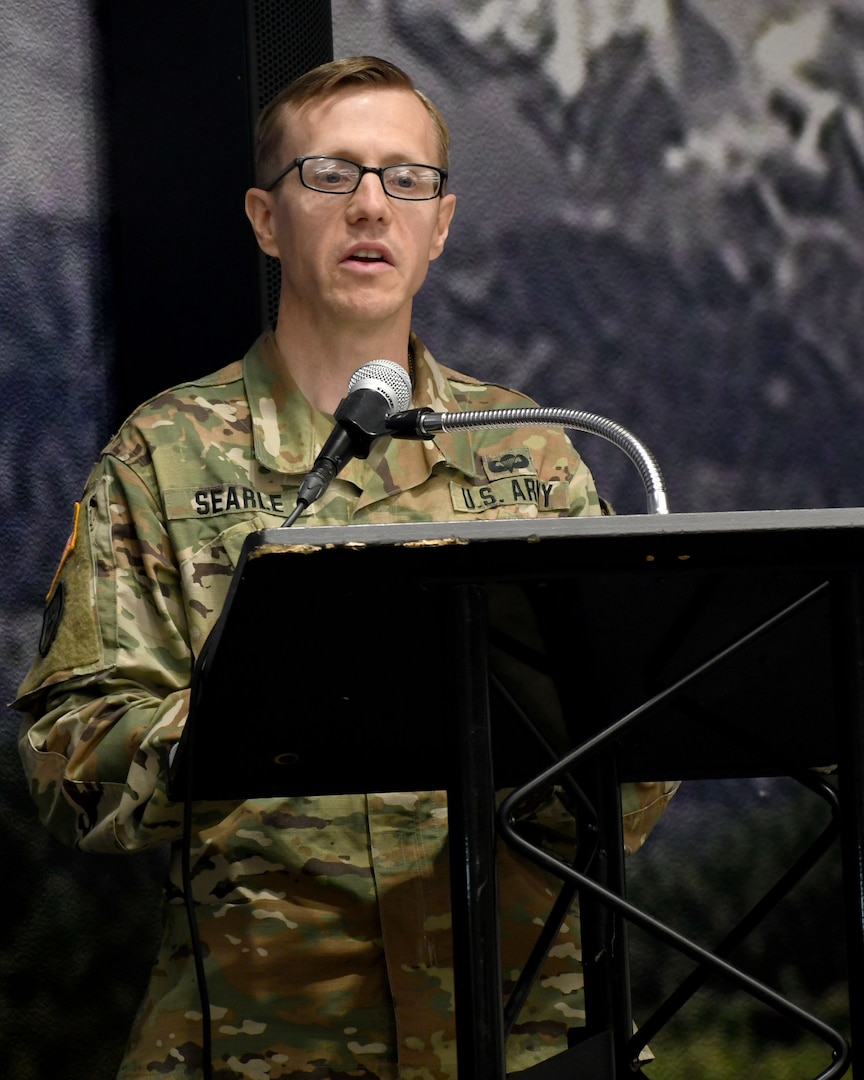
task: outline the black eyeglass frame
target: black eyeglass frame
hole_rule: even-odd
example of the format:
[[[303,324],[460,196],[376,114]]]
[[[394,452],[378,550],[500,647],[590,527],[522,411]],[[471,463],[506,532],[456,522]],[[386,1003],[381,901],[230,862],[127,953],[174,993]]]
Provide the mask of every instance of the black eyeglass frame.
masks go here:
[[[410,162],[402,162],[380,168],[366,166],[352,160],[328,155],[309,155],[296,158],[267,185],[261,189],[267,192],[272,191],[279,182],[294,169],[298,167],[300,181],[307,189],[326,194],[340,195],[351,194],[357,190],[365,174],[370,173],[376,174],[386,195],[391,198],[410,202],[427,201],[442,197],[445,192],[445,185],[449,174],[447,170],[426,164]],[[313,187],[304,180],[302,165],[309,160],[327,160],[341,162],[356,167],[359,171],[356,182],[350,189],[343,191],[334,191]],[[390,169],[413,166],[429,170],[438,174],[440,179],[438,190],[434,195],[420,197],[400,196],[388,190],[384,182],[384,172]]]

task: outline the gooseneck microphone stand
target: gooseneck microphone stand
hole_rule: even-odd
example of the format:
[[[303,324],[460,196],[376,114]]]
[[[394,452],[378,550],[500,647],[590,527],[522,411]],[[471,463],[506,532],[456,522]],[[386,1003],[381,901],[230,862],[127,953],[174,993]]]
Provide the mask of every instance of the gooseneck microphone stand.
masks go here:
[[[586,411],[555,407],[519,407],[474,411],[434,413],[430,408],[420,408],[392,414],[385,419],[386,433],[395,438],[431,439],[435,433],[519,426],[555,426],[594,434],[615,445],[625,453],[638,470],[647,494],[647,513],[668,514],[668,507],[664,482],[659,465],[650,450],[628,430],[612,420]]]

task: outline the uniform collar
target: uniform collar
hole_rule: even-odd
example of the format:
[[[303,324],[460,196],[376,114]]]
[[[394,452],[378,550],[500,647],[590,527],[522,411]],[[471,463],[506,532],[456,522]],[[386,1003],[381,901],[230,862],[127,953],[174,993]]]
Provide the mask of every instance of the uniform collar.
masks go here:
[[[255,457],[265,469],[291,476],[303,476],[310,469],[319,450],[333,428],[333,417],[313,408],[298,389],[292,377],[282,369],[273,331],[268,329],[243,358],[243,376],[251,414]],[[380,439],[367,460],[350,462],[340,475],[363,491],[363,477],[370,467],[382,478],[387,475],[387,486],[393,493],[413,487],[425,481],[436,464],[444,462],[468,475],[473,475],[474,463],[467,439],[442,434],[433,442]],[[413,332],[410,337],[415,359],[415,382],[411,407],[430,407],[434,413],[458,409],[447,375]]]

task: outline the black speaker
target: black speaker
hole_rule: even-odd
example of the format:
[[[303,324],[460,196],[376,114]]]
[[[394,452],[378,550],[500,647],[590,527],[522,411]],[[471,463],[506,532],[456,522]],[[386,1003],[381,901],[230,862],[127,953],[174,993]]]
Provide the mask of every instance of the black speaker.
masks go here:
[[[244,192],[253,182],[253,131],[259,110],[289,81],[333,56],[331,0],[103,0],[96,8],[103,58],[109,216],[109,269],[105,290],[106,320],[115,353],[113,394],[118,421],[146,398],[180,381],[205,374],[239,358],[275,314],[279,288],[278,263],[260,253],[243,209]]]

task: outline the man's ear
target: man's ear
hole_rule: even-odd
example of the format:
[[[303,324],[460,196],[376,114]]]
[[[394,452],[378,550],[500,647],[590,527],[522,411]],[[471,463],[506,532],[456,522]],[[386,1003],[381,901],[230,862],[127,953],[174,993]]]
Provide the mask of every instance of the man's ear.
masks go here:
[[[251,224],[260,248],[264,253],[278,258],[279,252],[272,226],[272,195],[264,190],[252,187],[246,192],[245,201],[245,210]]]
[[[429,254],[430,261],[436,259],[442,253],[448,235],[456,204],[456,195],[447,193],[438,200],[438,216]]]

